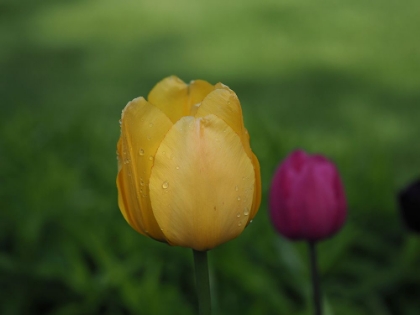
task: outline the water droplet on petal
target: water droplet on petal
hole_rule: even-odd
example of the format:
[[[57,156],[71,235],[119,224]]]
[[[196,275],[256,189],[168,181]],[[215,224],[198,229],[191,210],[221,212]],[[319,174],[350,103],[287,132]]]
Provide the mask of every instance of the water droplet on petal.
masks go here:
[[[150,155],[149,160],[152,161],[153,159],[152,155],[151,157]]]
[[[252,221],[254,220],[250,220],[250,223],[254,222]]]
[[[240,222],[239,221],[238,226],[241,226],[243,224]]]
[[[169,183],[166,181],[162,184],[162,188],[165,189],[167,189],[169,187]]]
[[[244,210],[244,215],[247,216],[249,215],[249,208],[246,207]]]
[[[239,212],[236,216],[239,218],[241,216]]]
[[[181,168],[178,166],[175,168],[178,170]]]
[[[238,186],[235,186],[235,191],[238,191],[239,190]]]
[[[239,201],[242,199],[239,197],[236,199]]]
[[[140,148],[139,153],[139,155],[143,156],[144,154],[144,149]]]

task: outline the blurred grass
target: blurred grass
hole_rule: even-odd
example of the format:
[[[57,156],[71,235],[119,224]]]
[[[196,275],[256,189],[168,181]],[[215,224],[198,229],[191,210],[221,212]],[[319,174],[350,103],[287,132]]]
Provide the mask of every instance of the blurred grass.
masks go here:
[[[187,0],[150,2],[142,1],[45,1],[41,2],[2,0],[0,4],[0,130],[1,181],[0,200],[0,314],[194,314],[196,309],[191,255],[187,249],[169,247],[138,235],[125,223],[117,207],[115,181],[116,170],[115,147],[119,132],[118,120],[122,109],[129,99],[148,93],[155,83],[167,75],[176,74],[186,81],[201,78],[214,83],[221,81],[236,91],[241,101],[253,148],[261,163],[264,194],[260,214],[239,238],[210,252],[215,314],[311,314],[309,279],[305,244],[291,244],[272,232],[267,216],[266,194],[275,166],[291,150],[297,147],[327,155],[338,163],[346,187],[350,211],[348,223],[340,235],[319,245],[327,314],[353,315],[374,314],[417,315],[420,308],[420,240],[405,234],[396,211],[394,195],[397,190],[420,173],[420,151],[418,139],[420,132],[420,43],[418,39],[420,2],[412,1],[321,1],[214,1],[206,3]]]

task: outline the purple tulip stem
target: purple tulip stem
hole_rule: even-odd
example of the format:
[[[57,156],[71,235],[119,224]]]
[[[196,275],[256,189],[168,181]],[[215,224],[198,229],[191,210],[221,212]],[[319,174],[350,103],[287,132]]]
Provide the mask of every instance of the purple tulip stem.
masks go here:
[[[316,242],[309,241],[309,250],[310,258],[311,272],[313,291],[314,313],[316,315],[322,315],[321,295],[320,286],[319,273],[317,263]]]
[[[195,269],[196,282],[196,286],[198,301],[199,311],[199,315],[211,315],[211,301],[210,290],[209,277],[207,255],[207,251],[199,251],[193,250],[194,261]]]

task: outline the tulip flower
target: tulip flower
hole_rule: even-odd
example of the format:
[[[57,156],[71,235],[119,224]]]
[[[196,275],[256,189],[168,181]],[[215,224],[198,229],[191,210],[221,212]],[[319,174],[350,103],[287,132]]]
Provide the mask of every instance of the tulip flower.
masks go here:
[[[414,232],[420,233],[420,178],[418,180],[412,183],[407,187],[402,190],[399,194],[399,202],[401,215],[404,222],[408,229]]]
[[[270,209],[271,221],[278,232],[291,240],[299,240],[318,241],[332,236],[343,226],[346,216],[346,204],[344,190],[337,170],[334,164],[321,155],[309,155],[301,150],[297,150],[288,156],[275,172],[270,191]]]
[[[118,169],[117,182],[119,207],[125,219],[137,232],[168,244],[192,248],[196,252],[209,250],[238,236],[252,220],[258,211],[261,198],[261,187],[259,163],[250,146],[248,133],[244,126],[241,107],[237,95],[228,87],[220,83],[213,85],[205,81],[197,80],[187,84],[175,76],[171,76],[158,83],[150,92],[147,100],[142,97],[137,98],[127,104],[122,113],[121,122],[121,135],[117,145],[118,161]],[[196,260],[202,260],[201,256],[194,256]]]
[[[238,236],[256,214],[260,203],[261,188],[258,160],[250,149],[248,133],[244,126],[240,103],[235,93],[225,85],[219,83],[214,86],[205,81],[197,80],[188,85],[176,77],[172,76],[158,83],[149,94],[147,101],[141,97],[129,102],[122,112],[121,123],[121,134],[118,144],[119,169],[117,179],[119,207],[124,217],[133,228],[140,233],[170,244],[193,248],[201,251],[210,249]]]
[[[315,310],[315,314],[321,315],[321,304],[315,242],[330,237],[340,230],[346,220],[346,205],[344,189],[335,165],[326,158],[320,155],[309,155],[300,149],[290,154],[277,169],[273,178],[270,191],[270,212],[271,220],[276,230],[282,235],[291,240],[308,240],[311,265]]]

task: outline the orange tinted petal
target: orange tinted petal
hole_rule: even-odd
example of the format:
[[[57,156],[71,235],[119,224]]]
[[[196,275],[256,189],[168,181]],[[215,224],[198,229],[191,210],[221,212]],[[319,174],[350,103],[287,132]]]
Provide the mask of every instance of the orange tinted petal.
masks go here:
[[[225,122],[214,115],[210,115],[202,118],[184,117],[172,127],[161,144],[157,152],[150,180],[150,195],[153,211],[158,223],[169,242],[175,245],[190,247],[197,250],[207,250],[234,238],[240,234],[248,221],[254,193],[255,176],[253,164],[245,152],[240,138]]]
[[[154,217],[150,202],[149,193],[149,180],[154,158],[159,145],[166,134],[172,126],[171,122],[165,114],[142,98],[137,98],[128,104],[122,114],[121,135],[118,144],[118,151],[120,162],[120,169],[117,178],[117,183],[119,195],[119,202],[120,208],[124,216],[130,225],[139,232],[150,236],[159,240],[165,240],[164,236],[161,231]]]

